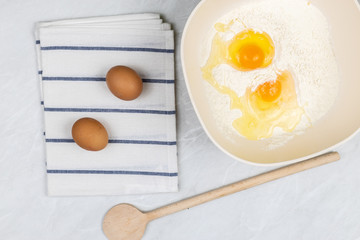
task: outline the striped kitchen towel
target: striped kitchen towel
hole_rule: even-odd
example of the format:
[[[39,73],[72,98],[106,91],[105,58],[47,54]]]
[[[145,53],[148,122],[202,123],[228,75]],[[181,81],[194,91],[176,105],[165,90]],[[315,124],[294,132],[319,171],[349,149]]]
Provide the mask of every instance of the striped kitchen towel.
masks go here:
[[[42,97],[41,102],[44,110],[48,195],[54,196],[71,195],[105,195],[138,194],[164,192],[173,192],[178,190],[178,183],[174,84],[174,36],[169,24],[163,22],[158,14],[133,14],[126,15],[45,22],[36,25],[36,46],[38,57],[38,70]],[[138,99],[131,101],[123,101],[113,96],[106,86],[105,77],[108,70],[115,65],[126,65],[137,71],[144,81],[143,91]],[[109,144],[104,150],[97,152],[86,151],[77,146],[72,139],[71,130],[73,123],[83,117],[92,117],[101,122],[109,133]]]

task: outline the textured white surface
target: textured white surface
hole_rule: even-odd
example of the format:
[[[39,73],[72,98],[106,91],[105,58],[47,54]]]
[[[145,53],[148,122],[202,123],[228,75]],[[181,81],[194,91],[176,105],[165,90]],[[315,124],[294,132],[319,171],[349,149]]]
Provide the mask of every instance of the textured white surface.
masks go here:
[[[197,120],[186,91],[179,59],[180,41],[182,30],[188,16],[198,1],[153,1],[111,0],[47,1],[43,0],[25,1],[16,0],[12,1],[0,0],[0,82],[1,109],[0,122],[0,238],[8,240],[48,239],[55,240],[77,240],[81,239],[94,240],[106,240],[100,228],[103,215],[111,206],[121,202],[131,203],[143,210],[149,210],[186,197],[269,170],[268,168],[252,166],[239,163],[225,155],[210,142]],[[95,16],[137,12],[159,12],[169,22],[173,24],[176,34],[177,104],[179,168],[180,193],[145,195],[140,196],[49,198],[45,193],[44,146],[42,132],[42,119],[37,76],[33,31],[34,23],[41,20],[49,20],[65,18]],[[185,211],[154,221],[149,225],[144,240],[195,240],[199,239],[216,240],[220,239],[233,240],[243,239],[260,240],[298,239],[315,240],[347,240],[360,239],[360,160],[360,134],[338,149],[342,157],[339,162],[270,183]]]

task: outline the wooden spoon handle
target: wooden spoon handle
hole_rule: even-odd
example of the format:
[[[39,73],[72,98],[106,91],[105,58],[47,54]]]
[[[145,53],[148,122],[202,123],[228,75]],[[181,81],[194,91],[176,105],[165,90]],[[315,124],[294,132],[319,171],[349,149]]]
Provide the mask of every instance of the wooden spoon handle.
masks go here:
[[[341,158],[337,152],[332,152],[326,154],[293,164],[277,169],[234,183],[219,188],[172,204],[159,208],[147,213],[148,219],[151,220],[177,212],[188,208],[193,207],[212,200],[225,196],[271,181],[299,172],[339,160]]]

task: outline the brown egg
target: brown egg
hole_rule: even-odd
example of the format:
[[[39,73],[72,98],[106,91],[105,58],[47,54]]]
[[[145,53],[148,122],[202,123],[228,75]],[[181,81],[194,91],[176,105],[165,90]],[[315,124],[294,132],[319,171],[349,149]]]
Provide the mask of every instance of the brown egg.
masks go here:
[[[124,66],[113,66],[108,72],[106,76],[106,82],[109,89],[115,96],[123,100],[133,100],[137,98],[141,94],[143,87],[142,79],[139,76],[134,70],[128,67]]]
[[[104,126],[98,121],[94,119],[90,118],[81,118],[74,123],[72,129],[72,136],[76,144],[82,148],[91,151],[98,151],[103,149],[107,146],[108,140],[108,134]]]

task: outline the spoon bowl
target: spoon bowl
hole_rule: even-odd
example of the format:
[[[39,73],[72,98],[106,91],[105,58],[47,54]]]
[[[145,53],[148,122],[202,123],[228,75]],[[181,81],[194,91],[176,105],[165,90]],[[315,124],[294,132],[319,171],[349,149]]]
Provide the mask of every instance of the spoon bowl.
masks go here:
[[[135,207],[129,204],[118,204],[109,210],[104,217],[103,224],[103,231],[106,236],[109,240],[140,240],[145,232],[146,226],[149,221],[147,215],[143,213]]]

